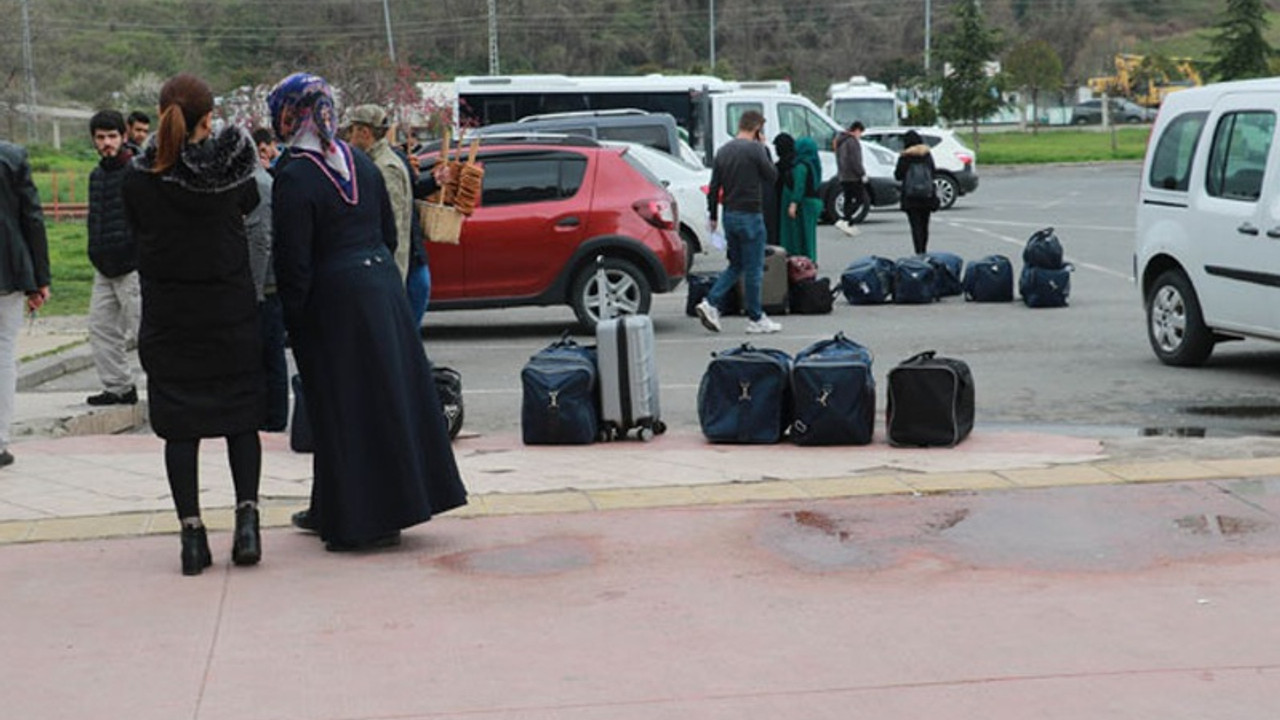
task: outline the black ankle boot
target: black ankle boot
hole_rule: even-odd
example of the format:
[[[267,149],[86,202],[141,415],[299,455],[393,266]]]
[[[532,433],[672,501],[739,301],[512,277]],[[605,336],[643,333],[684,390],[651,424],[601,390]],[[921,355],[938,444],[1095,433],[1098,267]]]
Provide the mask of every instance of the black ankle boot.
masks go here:
[[[181,532],[182,549],[181,553],[182,573],[188,576],[200,575],[202,570],[212,564],[211,553],[208,546],[206,529],[202,526],[195,527],[183,526]]]
[[[258,563],[261,558],[261,544],[258,508],[254,505],[244,505],[237,508],[235,512],[235,525],[232,555],[233,563],[237,565],[252,565]]]

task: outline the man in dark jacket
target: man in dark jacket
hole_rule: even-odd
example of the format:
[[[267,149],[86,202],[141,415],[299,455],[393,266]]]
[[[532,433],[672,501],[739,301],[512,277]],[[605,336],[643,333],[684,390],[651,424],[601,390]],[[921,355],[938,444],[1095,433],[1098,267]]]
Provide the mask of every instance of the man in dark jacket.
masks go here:
[[[843,193],[843,202],[840,210],[841,218],[834,224],[837,228],[852,236],[858,233],[852,222],[856,209],[868,205],[870,200],[866,185],[868,178],[864,164],[860,139],[866,127],[859,121],[854,121],[846,132],[838,136],[835,141],[838,170],[838,177]]]
[[[104,109],[90,119],[90,132],[101,161],[89,175],[88,254],[95,270],[90,302],[89,333],[94,363],[104,390],[86,399],[90,405],[136,404],[138,396],[127,351],[129,339],[136,339],[140,320],[140,295],[137,245],[127,226],[121,189],[132,155],[123,145],[125,141],[125,124],[120,112]]]
[[[15,457],[9,452],[10,428],[13,419],[17,377],[16,343],[22,324],[24,310],[34,314],[49,296],[50,274],[47,239],[39,196],[33,181],[25,150],[19,146],[0,141],[0,467],[12,464]]]
[[[758,111],[748,110],[741,115],[735,138],[721,147],[714,156],[712,175],[707,195],[710,228],[715,231],[721,203],[729,266],[720,275],[707,295],[695,308],[699,319],[708,330],[720,332],[720,304],[739,278],[743,279],[743,303],[748,319],[744,332],[755,334],[780,332],[781,325],[767,317],[761,306],[763,267],[767,234],[763,213],[763,194],[772,189],[777,177],[777,171],[764,144],[764,117]]]

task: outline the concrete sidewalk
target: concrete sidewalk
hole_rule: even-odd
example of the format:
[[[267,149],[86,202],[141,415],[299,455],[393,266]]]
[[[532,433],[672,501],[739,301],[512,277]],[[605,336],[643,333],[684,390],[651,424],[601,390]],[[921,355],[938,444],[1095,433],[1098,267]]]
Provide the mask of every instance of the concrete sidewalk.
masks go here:
[[[229,565],[232,489],[220,440],[203,443],[201,488],[215,564],[197,578],[180,576],[176,527],[163,469],[161,442],[149,433],[105,434],[136,425],[145,407],[89,410],[82,393],[22,392],[15,464],[0,471],[0,692],[6,717],[231,720],[412,720],[434,718],[601,720],[900,718],[1255,720],[1280,708],[1280,631],[1271,620],[1280,586],[1280,439],[1101,438],[983,428],[954,450],[713,445],[691,431],[673,431],[650,442],[526,448],[515,435],[461,437],[454,445],[472,504],[406,532],[402,547],[361,554],[328,554],[314,536],[281,528],[309,494],[311,456],[293,454],[281,434],[263,434],[264,561],[247,569]],[[73,368],[88,352],[73,330],[48,339],[23,366],[23,378]]]
[[[1273,717],[1280,704],[1280,630],[1272,620],[1280,587],[1280,484],[1272,479],[1005,490],[916,497],[910,495],[469,518],[443,517],[407,532],[399,549],[355,555],[325,553],[316,537],[287,530],[265,531],[263,564],[248,569],[229,566],[230,532],[211,533],[216,563],[198,578],[180,576],[176,536],[11,545],[0,549],[1,692],[7,717],[232,720],[405,720],[455,718],[590,720],[707,720],[896,718],[1251,720]]]

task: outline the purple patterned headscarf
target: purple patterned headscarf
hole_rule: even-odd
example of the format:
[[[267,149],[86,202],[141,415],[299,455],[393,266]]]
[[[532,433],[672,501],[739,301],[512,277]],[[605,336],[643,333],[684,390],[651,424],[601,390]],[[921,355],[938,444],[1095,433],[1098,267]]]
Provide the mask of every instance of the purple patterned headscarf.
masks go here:
[[[346,202],[353,204],[359,201],[351,150],[346,144],[336,138],[338,117],[331,88],[322,77],[307,73],[295,73],[283,79],[272,89],[267,99],[273,130],[278,138],[289,146],[292,152],[315,162],[333,182]]]

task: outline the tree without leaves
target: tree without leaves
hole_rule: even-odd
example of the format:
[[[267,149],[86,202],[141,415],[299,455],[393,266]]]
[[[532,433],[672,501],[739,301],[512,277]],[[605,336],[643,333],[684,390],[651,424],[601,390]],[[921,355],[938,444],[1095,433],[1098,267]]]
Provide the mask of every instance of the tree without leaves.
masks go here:
[[[950,120],[968,120],[972,125],[975,147],[978,150],[978,121],[1001,108],[1003,103],[996,78],[988,73],[988,64],[996,59],[1003,44],[998,30],[986,26],[977,0],[960,0],[953,8],[956,24],[939,40],[940,58],[950,66],[941,82],[942,93],[938,108],[941,115]]]
[[[1005,58],[1004,70],[1011,85],[1030,93],[1032,101],[1033,135],[1038,127],[1038,98],[1040,90],[1055,90],[1062,86],[1063,64],[1056,51],[1044,40],[1030,40],[1013,48]]]
[[[1209,72],[1219,80],[1229,80],[1269,76],[1269,62],[1274,52],[1262,34],[1268,24],[1262,0],[1228,0],[1222,18],[1215,26],[1217,30],[1210,41],[1210,55],[1214,58]]]

